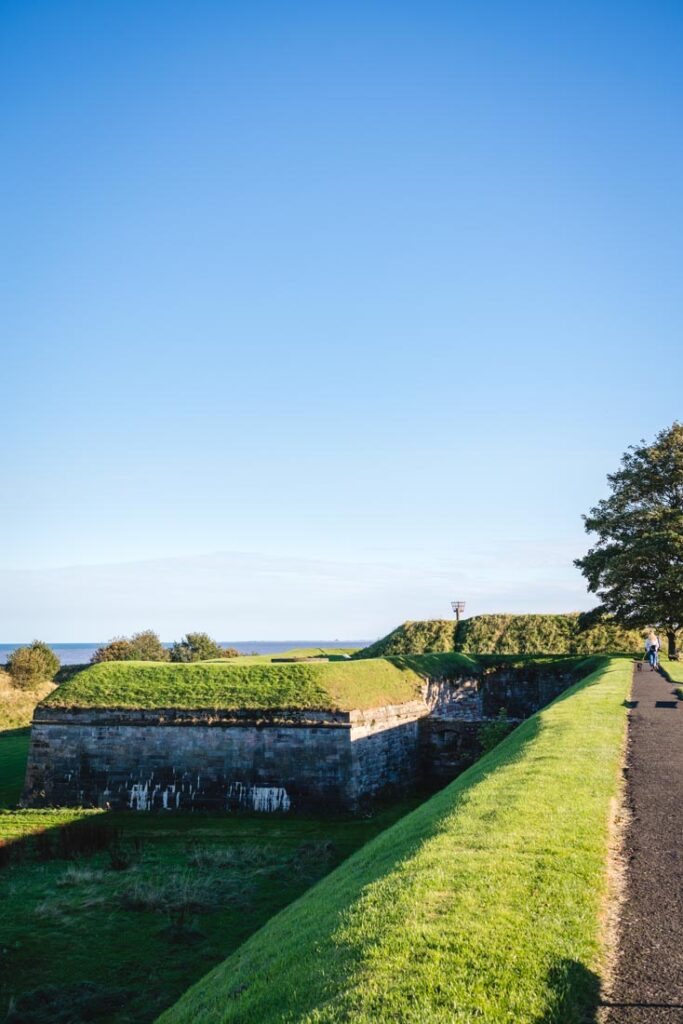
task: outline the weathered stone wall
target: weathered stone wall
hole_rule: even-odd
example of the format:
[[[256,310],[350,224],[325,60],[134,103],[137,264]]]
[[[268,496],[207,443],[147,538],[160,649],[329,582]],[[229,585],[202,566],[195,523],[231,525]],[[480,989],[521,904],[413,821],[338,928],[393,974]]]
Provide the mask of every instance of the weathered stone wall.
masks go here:
[[[477,679],[463,681],[455,687],[450,699],[446,691],[441,691],[431,714],[420,722],[420,779],[429,788],[437,788],[450,782],[481,756],[479,730],[482,724],[496,718],[502,709],[512,726],[517,724],[551,702],[576,680],[572,671],[554,671],[533,666],[527,669],[498,669]]]
[[[479,756],[478,726],[505,709],[511,721],[520,721],[554,698],[573,681],[571,675],[533,674],[528,678],[517,670],[502,670],[476,678],[426,682],[421,700],[366,711],[338,712],[275,711],[271,712],[186,710],[63,709],[46,705],[37,707],[34,719],[23,805],[32,807],[70,805],[110,807],[114,809],[185,809],[283,811],[311,806],[355,808],[364,801],[392,788],[406,789],[419,781],[435,786],[451,780]]]
[[[419,777],[419,725],[429,711],[422,701],[396,706],[389,706],[362,712],[358,711],[352,712],[350,738],[351,758],[348,785],[352,803],[358,804],[363,800],[394,789],[414,786]]]
[[[232,713],[168,709],[156,711],[38,708],[34,720],[23,804],[27,806],[79,805],[131,809],[188,809],[281,811],[309,806],[354,807],[388,787],[413,783],[418,771],[418,719],[429,712],[422,700],[403,705],[351,713],[314,712]]]
[[[429,717],[420,722],[420,747],[421,781],[430,789],[439,788],[451,781],[472,764],[482,754],[478,735],[482,721],[444,717]]]
[[[499,669],[488,675],[484,676],[480,683],[481,699],[481,718],[486,719],[495,717],[502,707],[510,719],[521,720],[528,717],[552,701],[577,680],[573,671],[556,671],[532,666],[530,669]]]

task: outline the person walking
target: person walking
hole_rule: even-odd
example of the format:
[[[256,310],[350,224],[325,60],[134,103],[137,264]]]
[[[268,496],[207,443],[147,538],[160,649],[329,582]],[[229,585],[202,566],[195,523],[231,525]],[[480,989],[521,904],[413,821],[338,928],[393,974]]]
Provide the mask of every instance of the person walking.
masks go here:
[[[658,654],[660,646],[660,641],[654,629],[651,629],[645,641],[646,655],[652,670],[658,669]]]

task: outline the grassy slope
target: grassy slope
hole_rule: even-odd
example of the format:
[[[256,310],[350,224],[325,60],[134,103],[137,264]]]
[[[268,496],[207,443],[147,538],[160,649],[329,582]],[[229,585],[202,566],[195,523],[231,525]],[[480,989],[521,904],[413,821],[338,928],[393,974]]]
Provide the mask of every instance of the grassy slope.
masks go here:
[[[159,1019],[165,1024],[228,1024],[370,1022],[529,1024],[578,1021],[595,996],[594,974],[599,955],[599,912],[604,889],[609,807],[617,791],[626,720],[622,703],[629,690],[631,665],[614,660],[520,726],[503,743],[445,789],[380,836],[277,917]]]
[[[357,657],[368,658],[407,654],[418,654],[430,652],[445,652],[454,650],[456,646],[456,624],[454,620],[427,620],[425,621],[409,621],[398,627],[389,634],[359,652]]]
[[[358,653],[357,657],[379,657],[401,654],[456,650],[462,653],[487,654],[553,654],[586,655],[596,653],[638,653],[642,647],[641,633],[637,630],[625,630],[611,623],[601,623],[586,629],[579,629],[579,613],[527,615],[481,615],[462,621],[457,628],[454,620],[435,620],[407,622],[369,647]]]
[[[611,653],[630,653],[639,652],[642,646],[642,635],[640,630],[627,630],[613,623],[600,623],[585,629],[581,629],[579,612],[565,614],[483,615],[464,620],[459,627],[457,648],[465,652],[531,654],[539,653],[576,654]]]
[[[18,801],[23,784],[29,743],[29,727],[36,703],[54,689],[53,684],[47,682],[37,692],[25,691],[11,687],[9,675],[0,668],[0,808],[12,806]]]
[[[0,734],[6,730],[14,730],[30,726],[34,709],[38,701],[48,695],[54,688],[53,683],[45,683],[36,691],[25,691],[11,686],[9,675],[0,668]]]
[[[140,662],[110,662],[93,666],[59,687],[46,701],[51,706],[129,707],[146,708],[176,707],[183,708],[265,709],[292,708],[349,710],[403,702],[419,697],[422,678],[418,671],[442,673],[472,663],[471,659],[452,654],[424,659],[412,659],[410,667],[382,659],[360,661],[286,665],[213,663],[177,664]]]

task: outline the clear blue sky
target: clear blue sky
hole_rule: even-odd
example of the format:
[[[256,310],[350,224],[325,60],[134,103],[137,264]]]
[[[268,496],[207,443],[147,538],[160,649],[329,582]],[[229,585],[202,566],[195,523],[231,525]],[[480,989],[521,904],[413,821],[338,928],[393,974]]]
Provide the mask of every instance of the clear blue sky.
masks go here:
[[[167,640],[190,628],[206,628],[224,638],[375,636],[404,619],[448,614],[450,597],[467,598],[469,611],[562,610],[592,605],[571,560],[586,548],[580,515],[605,493],[605,477],[626,447],[681,416],[683,289],[683,7],[678,3],[414,3],[34,2],[7,0],[0,5],[2,317],[0,641],[98,639],[149,624]]]

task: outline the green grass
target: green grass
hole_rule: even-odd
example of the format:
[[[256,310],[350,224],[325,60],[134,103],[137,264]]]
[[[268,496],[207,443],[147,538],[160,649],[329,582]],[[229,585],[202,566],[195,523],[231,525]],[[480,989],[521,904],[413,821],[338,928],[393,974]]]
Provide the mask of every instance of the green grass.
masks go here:
[[[78,811],[30,811],[0,814],[0,831],[24,854],[0,869],[0,1020],[11,998],[17,1001],[38,990],[35,1002],[42,1001],[50,985],[58,1007],[73,1014],[57,1019],[100,1024],[146,1024],[172,1003],[213,964],[220,963],[272,916],[416,804],[414,800],[401,802],[365,819],[280,818],[199,814],[112,814]],[[28,837],[43,829],[43,840],[58,836],[66,824],[84,817],[115,834],[117,848],[131,859],[125,870],[113,870],[109,851],[82,854],[72,861],[36,854]],[[93,983],[99,1008],[90,1017],[75,1016],[74,1004],[83,983]],[[54,1005],[41,1009],[40,1024],[52,1024],[58,1015]],[[20,1020],[29,1019],[25,1004],[20,1004]]]
[[[290,665],[213,663],[177,664],[140,662],[111,662],[94,665],[58,687],[44,703],[52,707],[188,708],[253,709],[308,709],[351,710],[405,702],[419,697],[424,674],[446,674],[473,664],[471,659],[454,654],[411,659],[410,666],[385,659]]]
[[[230,664],[270,664],[275,660],[285,658],[293,658],[328,657],[334,660],[345,660],[344,655],[351,656],[357,652],[358,648],[296,648],[266,655],[240,655],[230,660]],[[214,662],[220,659],[210,659]]]
[[[660,666],[669,680],[675,684],[683,684],[683,662],[679,661],[672,661],[667,657],[663,655],[660,658]],[[676,689],[677,696],[683,700],[683,685],[678,685]]]
[[[0,736],[4,731],[24,728],[30,725],[36,704],[54,689],[54,683],[45,683],[35,691],[27,691],[15,688],[11,683],[9,675],[0,668]]]
[[[330,1024],[334,1022],[413,1024],[570,1024],[581,1020],[596,998],[596,970],[600,959],[599,920],[606,882],[606,859],[609,811],[618,790],[626,721],[623,703],[630,689],[631,665],[615,659],[520,726],[494,750],[445,789],[381,835],[270,922],[159,1019],[164,1024],[285,1024]]]
[[[97,810],[93,810],[78,808],[60,808],[58,809],[24,810],[14,810],[0,809],[0,847],[18,843],[44,833],[70,825],[94,814],[104,813]]]
[[[409,621],[400,626],[385,637],[356,654],[360,658],[447,651],[452,650],[476,655],[487,654],[536,655],[540,654],[575,655],[637,653],[642,649],[642,634],[640,630],[626,630],[611,622],[602,622],[583,628],[579,613],[533,615],[489,614],[472,617],[461,621],[458,625],[452,620]]]
[[[0,668],[0,809],[14,806],[19,798],[23,785],[29,742],[29,729],[36,703],[54,689],[51,683],[44,684],[37,692],[20,690],[11,685],[9,675]]]
[[[20,729],[0,732],[0,809],[13,806],[18,802],[23,786],[31,732],[27,729]]]

